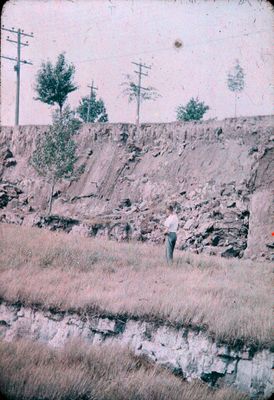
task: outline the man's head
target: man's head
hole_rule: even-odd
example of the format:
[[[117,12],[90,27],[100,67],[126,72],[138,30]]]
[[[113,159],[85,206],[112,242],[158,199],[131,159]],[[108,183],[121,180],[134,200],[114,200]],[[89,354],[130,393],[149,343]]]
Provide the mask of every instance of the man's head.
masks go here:
[[[172,214],[174,210],[172,205],[169,205],[168,207],[167,205],[166,212],[169,216],[170,215]]]

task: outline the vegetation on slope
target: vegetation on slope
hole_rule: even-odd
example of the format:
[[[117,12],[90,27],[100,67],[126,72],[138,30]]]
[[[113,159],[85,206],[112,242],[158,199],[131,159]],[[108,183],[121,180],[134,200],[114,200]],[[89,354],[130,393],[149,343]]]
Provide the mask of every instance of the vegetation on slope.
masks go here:
[[[40,344],[21,340],[13,343],[0,342],[0,385],[2,394],[13,400],[105,400],[164,400],[168,399],[177,400],[247,400],[246,396],[235,392],[229,389],[222,389],[215,391],[198,382],[189,384],[176,377],[172,373],[158,367],[154,367],[143,359],[135,356],[127,350],[117,347],[102,345],[87,346],[80,342],[71,342],[62,350],[54,350]]]
[[[12,303],[19,301],[27,305],[39,304],[41,308],[50,308],[108,315],[132,316],[152,320],[157,320],[176,325],[182,324],[203,327],[219,339],[232,343],[241,339],[248,344],[270,345],[271,335],[271,266],[242,260],[226,260],[218,258],[197,256],[181,252],[175,252],[175,263],[171,268],[165,264],[163,247],[134,243],[120,243],[69,235],[31,228],[1,224],[0,229],[0,298]]]

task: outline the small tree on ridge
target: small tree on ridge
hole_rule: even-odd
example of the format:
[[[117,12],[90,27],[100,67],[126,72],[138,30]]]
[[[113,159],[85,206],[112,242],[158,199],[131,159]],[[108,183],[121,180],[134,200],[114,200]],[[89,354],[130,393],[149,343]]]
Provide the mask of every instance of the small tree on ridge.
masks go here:
[[[68,94],[76,90],[77,86],[74,85],[73,80],[75,69],[74,65],[66,62],[64,54],[63,53],[58,56],[56,64],[54,65],[49,61],[45,63],[43,62],[37,74],[36,81],[35,90],[38,95],[35,99],[50,105],[58,104],[60,112],[62,114],[62,109],[65,102],[67,98]]]
[[[228,73],[227,78],[227,84],[230,91],[234,92],[235,98],[235,102],[234,115],[236,118],[237,114],[237,93],[239,93],[243,90],[245,85],[244,76],[245,76],[243,68],[239,65],[239,60],[236,60],[235,63],[234,68]]]
[[[137,83],[136,84],[131,76],[132,75],[126,74],[125,76],[126,80],[125,81],[121,83],[122,89],[123,87],[122,94],[127,97],[129,102],[136,101],[137,105],[137,114],[136,118],[137,124],[139,124],[140,110],[140,104],[144,101],[150,100],[154,100],[161,96],[156,88],[155,88],[151,86],[144,88],[140,87]]]
[[[177,111],[176,109],[177,116],[177,120],[182,121],[201,120],[209,108],[204,102],[199,102],[199,100],[197,96],[195,100],[193,96],[188,103],[184,106],[182,105],[178,106]]]
[[[102,99],[96,99],[96,94],[94,94],[90,97],[86,96],[81,98],[80,103],[77,109],[77,113],[83,122],[108,122],[108,115],[106,111],[105,105]]]

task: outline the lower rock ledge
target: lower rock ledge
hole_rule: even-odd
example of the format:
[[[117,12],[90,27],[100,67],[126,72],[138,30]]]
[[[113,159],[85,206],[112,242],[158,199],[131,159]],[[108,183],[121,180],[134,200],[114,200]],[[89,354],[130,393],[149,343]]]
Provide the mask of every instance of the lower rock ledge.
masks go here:
[[[198,332],[185,328],[177,329],[163,325],[158,327],[152,323],[130,319],[125,322],[109,318],[89,317],[83,319],[77,314],[72,315],[67,313],[54,314],[21,306],[14,306],[3,303],[0,306],[0,336],[2,340],[10,341],[22,337],[43,342],[55,347],[62,347],[66,341],[72,338],[80,338],[90,344],[105,342],[118,343],[129,347],[138,355],[144,355],[156,363],[172,370],[175,374],[180,375],[189,381],[198,377],[212,386],[232,386],[256,399],[259,395],[268,399],[271,395],[273,390],[272,379],[272,367],[274,360],[273,353],[266,349],[258,351],[254,354],[246,349],[241,351],[216,343],[203,332]]]

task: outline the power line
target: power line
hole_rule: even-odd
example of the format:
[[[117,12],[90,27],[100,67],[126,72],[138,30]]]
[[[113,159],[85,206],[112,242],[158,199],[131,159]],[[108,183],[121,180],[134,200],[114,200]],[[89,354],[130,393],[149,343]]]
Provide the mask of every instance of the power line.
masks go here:
[[[144,54],[161,52],[170,51],[174,51],[174,47],[168,46],[170,47],[155,48],[138,52],[124,54],[113,56],[108,56],[104,57],[87,59],[78,61],[78,63],[84,63],[94,61],[102,61],[111,59],[115,59],[127,57],[131,57],[137,55]],[[198,42],[191,44],[183,44],[183,49],[190,49],[193,47],[206,45],[209,43],[218,42],[223,41],[227,39],[232,39],[245,36],[249,36],[255,34],[266,32],[272,32],[269,30],[260,30],[260,31],[244,33],[239,35],[235,35],[227,36],[223,38],[215,39],[210,39],[204,42]]]
[[[90,122],[90,110],[92,98],[94,96],[95,98],[95,92],[93,91],[98,90],[98,88],[94,86],[94,81],[92,81],[92,85],[90,86],[89,84],[88,86],[90,89],[90,99],[88,104],[87,117],[87,122]]]
[[[144,72],[143,73],[142,68],[151,69],[151,66],[147,66],[146,64],[142,64],[141,62],[137,63],[136,62],[132,62],[132,64],[136,65],[138,67],[138,71],[134,71],[137,75],[138,73],[138,85],[136,85],[137,91],[137,113],[136,122],[137,126],[139,126],[140,112],[140,106],[141,94],[141,90],[148,90],[148,88],[144,88],[141,86],[141,82],[142,76],[148,76],[148,72]]]
[[[91,58],[78,61],[78,64],[83,63],[95,61],[100,61],[116,59],[127,57],[137,56],[143,54],[148,54],[153,53],[170,51],[174,51],[174,48],[170,46],[166,47],[158,48],[154,48],[150,50],[146,50],[138,52],[134,52],[112,56],[108,56],[95,58]],[[221,42],[227,39],[232,39],[240,37],[249,36],[255,34],[263,33],[268,32],[273,32],[269,30],[257,30],[259,31],[243,33],[238,35],[232,35],[224,37],[225,38],[210,39],[204,42],[198,42],[191,44],[183,44],[183,49],[190,49],[193,47],[207,45],[205,44],[216,42]],[[41,59],[35,59],[38,63]]]
[[[10,32],[17,35],[17,40],[13,40],[8,37],[10,36],[7,37],[7,41],[17,44],[17,58],[12,58],[7,56],[3,56],[1,55],[2,58],[7,59],[11,61],[15,61],[17,63],[14,65],[14,69],[16,72],[17,79],[16,90],[16,96],[15,119],[15,125],[19,125],[19,114],[20,92],[20,77],[21,63],[26,64],[33,65],[32,63],[25,60],[21,60],[21,47],[24,46],[29,46],[28,41],[25,43],[21,41],[22,37],[22,36],[29,37],[33,38],[33,33],[29,34],[25,33],[23,29],[22,31],[20,28],[16,30],[13,28],[12,29],[6,28],[5,29],[4,25],[0,28],[5,31]]]

